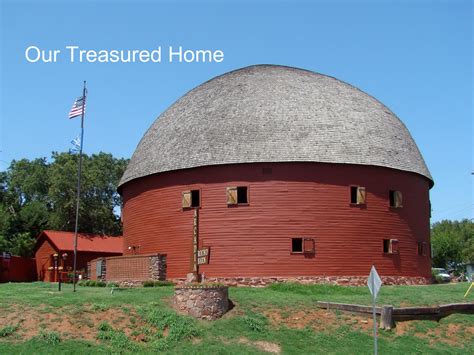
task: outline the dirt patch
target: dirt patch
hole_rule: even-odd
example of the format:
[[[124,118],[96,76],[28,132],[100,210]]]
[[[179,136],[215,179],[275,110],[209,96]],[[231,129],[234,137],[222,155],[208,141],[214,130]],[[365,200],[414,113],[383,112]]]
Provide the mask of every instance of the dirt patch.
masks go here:
[[[397,336],[410,335],[426,340],[431,344],[437,343],[441,342],[453,346],[458,346],[462,344],[472,343],[472,334],[474,334],[474,326],[464,326],[459,324],[449,323],[437,323],[433,321],[434,327],[423,331],[416,327],[419,321],[414,320],[412,321],[396,322],[396,328],[393,330]]]
[[[252,341],[246,338],[242,337],[238,339],[238,343],[242,344],[251,345],[256,347],[263,351],[271,353],[275,353],[277,354],[281,353],[281,348],[278,344],[265,341]]]
[[[26,310],[19,306],[13,305],[7,310],[0,310],[0,324],[11,325],[18,325],[19,327],[16,333],[21,340],[27,340],[39,334],[40,330],[45,329],[58,332],[63,339],[80,339],[92,341],[96,341],[98,325],[102,322],[107,322],[115,329],[124,332],[127,336],[131,336],[133,331],[146,324],[134,311],[128,310],[126,313],[119,308],[113,308],[102,310],[96,310],[90,306],[72,307],[74,306],[51,309],[44,306],[32,307]],[[134,338],[141,336],[135,334]]]
[[[244,344],[246,345],[253,346],[263,351],[271,353],[280,354],[281,352],[281,348],[278,344],[265,341],[253,341],[249,339],[244,337],[240,337],[237,342],[240,344]],[[228,338],[220,337],[220,340],[225,344],[229,344],[234,343],[236,342]]]
[[[365,331],[371,331],[373,328],[373,323],[370,317],[355,315],[350,313],[329,311],[322,309],[311,309],[294,311],[286,309],[287,310],[267,310],[263,312],[270,321],[272,325],[277,327],[283,325],[295,329],[301,329],[309,327],[317,331],[330,331],[338,327],[342,324],[350,325],[352,328]]]

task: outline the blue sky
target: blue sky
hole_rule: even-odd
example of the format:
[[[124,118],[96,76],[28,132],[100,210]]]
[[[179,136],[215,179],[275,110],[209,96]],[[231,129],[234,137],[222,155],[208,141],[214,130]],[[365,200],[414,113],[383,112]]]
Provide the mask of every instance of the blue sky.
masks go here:
[[[96,1],[69,2],[53,1],[1,1],[1,53],[0,170],[6,169],[12,159],[50,157],[52,151],[67,151],[70,147],[70,141],[79,134],[79,120],[67,120],[67,114],[75,98],[81,94],[82,81],[87,79],[89,91],[84,148],[86,153],[109,152],[118,157],[130,157],[141,137],[157,116],[182,95],[200,83],[227,71],[252,64],[267,63],[300,67],[333,76],[356,86],[379,99],[398,115],[407,126],[418,145],[435,180],[431,195],[433,211],[432,220],[473,218],[473,210],[473,92],[473,10],[471,1],[303,1],[273,2],[268,1],[206,2]],[[226,54],[223,63],[70,63],[65,57],[55,63],[28,63],[23,54],[30,44],[45,49],[63,49],[67,45],[77,45],[84,49],[154,49],[158,47],[179,46],[189,49],[220,49]]]

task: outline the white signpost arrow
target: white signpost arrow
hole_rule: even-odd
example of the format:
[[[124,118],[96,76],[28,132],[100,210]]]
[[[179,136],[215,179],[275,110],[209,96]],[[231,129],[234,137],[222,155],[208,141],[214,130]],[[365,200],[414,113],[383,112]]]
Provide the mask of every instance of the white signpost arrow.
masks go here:
[[[376,299],[382,285],[382,281],[375,268],[375,266],[372,266],[368,279],[367,283],[370,291],[372,295],[373,307],[373,322],[374,328],[373,332],[374,336],[374,354],[377,355],[378,352],[377,347],[377,334],[376,311]]]

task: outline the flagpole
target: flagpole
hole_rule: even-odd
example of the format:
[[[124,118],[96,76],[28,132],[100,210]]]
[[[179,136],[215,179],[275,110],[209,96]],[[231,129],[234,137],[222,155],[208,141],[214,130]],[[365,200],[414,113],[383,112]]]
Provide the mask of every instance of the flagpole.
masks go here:
[[[86,99],[86,81],[84,81],[83,94],[82,106],[81,121],[81,135],[80,146],[79,163],[77,181],[77,186],[76,209],[75,227],[74,236],[74,247],[73,270],[73,292],[76,292],[76,277],[77,255],[77,241],[78,227],[79,213],[80,199],[81,183],[82,161],[83,144],[84,128],[85,103]]]

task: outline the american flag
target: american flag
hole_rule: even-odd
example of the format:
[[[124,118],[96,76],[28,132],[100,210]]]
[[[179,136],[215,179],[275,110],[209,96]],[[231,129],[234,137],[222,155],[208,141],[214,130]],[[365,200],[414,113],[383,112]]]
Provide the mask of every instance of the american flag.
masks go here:
[[[85,113],[85,99],[82,95],[81,97],[77,98],[74,103],[69,113],[69,119],[82,115],[83,111],[83,107]]]

